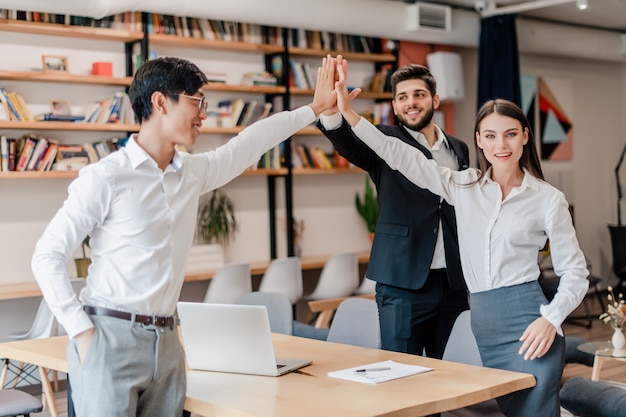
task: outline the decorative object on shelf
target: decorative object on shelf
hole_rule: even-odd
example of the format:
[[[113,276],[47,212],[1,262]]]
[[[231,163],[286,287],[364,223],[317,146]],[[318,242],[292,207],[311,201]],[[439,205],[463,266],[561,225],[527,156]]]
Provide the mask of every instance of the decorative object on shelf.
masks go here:
[[[56,56],[42,55],[43,71],[60,72],[64,72],[69,73],[68,58],[63,56]]]
[[[88,277],[87,276],[88,269],[91,263],[91,259],[87,256],[86,252],[86,248],[90,248],[90,237],[89,235],[84,238],[81,244],[82,254],[82,258],[75,258],[74,260],[76,269],[77,277],[82,278]]]
[[[371,184],[370,178],[366,175],[365,180],[365,187],[363,199],[362,201],[358,193],[355,195],[355,205],[358,212],[365,222],[369,233],[373,235],[375,231],[376,224],[378,220],[379,212],[379,206]]]
[[[51,111],[50,114],[55,115],[71,116],[71,107],[68,101],[56,100],[50,100],[50,107]]]
[[[91,73],[92,75],[101,76],[105,76],[112,77],[113,75],[112,62],[96,62],[92,63],[92,69]]]

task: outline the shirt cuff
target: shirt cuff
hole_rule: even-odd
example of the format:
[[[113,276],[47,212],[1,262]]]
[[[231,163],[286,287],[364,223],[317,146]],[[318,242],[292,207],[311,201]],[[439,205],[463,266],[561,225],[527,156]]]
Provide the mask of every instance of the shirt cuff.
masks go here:
[[[550,309],[549,305],[540,305],[540,311],[541,315],[547,320],[556,328],[556,332],[561,336],[564,335],[562,330],[561,325],[564,320],[558,313],[558,309]]]
[[[329,130],[334,130],[340,127],[342,123],[342,118],[341,113],[337,112],[332,115],[327,115],[321,114],[319,119],[324,129]]]

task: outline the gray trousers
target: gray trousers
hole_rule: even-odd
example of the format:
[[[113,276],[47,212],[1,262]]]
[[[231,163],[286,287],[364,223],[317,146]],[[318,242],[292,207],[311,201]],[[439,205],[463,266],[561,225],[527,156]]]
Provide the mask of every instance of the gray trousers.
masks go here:
[[[72,398],[77,417],[177,417],[182,415],[186,386],[184,355],[177,329],[149,326],[109,317],[90,316],[96,326],[93,339],[83,363],[79,362],[75,341],[71,338],[67,350],[70,382],[72,386]]]

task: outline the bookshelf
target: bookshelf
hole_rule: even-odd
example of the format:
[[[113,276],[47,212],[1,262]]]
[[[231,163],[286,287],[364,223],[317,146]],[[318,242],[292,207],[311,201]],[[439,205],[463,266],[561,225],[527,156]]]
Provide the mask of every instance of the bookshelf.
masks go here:
[[[124,30],[108,28],[72,26],[64,24],[33,22],[0,19],[0,32],[27,35],[26,41],[38,47],[37,36],[71,39],[81,43],[81,48],[93,41],[96,50],[102,43],[120,45],[114,54],[123,56],[122,64],[114,63],[115,67],[124,67],[124,73],[109,77],[74,72],[74,58],[70,57],[70,73],[58,73],[10,68],[0,68],[0,85],[9,81],[17,85],[43,85],[38,94],[45,97],[48,88],[81,90],[85,88],[93,89],[126,89],[132,80],[133,56],[139,47],[142,56],[147,57],[153,48],[163,49],[171,55],[185,57],[197,63],[213,53],[220,66],[229,59],[235,62],[234,66],[245,65],[261,70],[271,71],[271,57],[280,56],[285,60],[294,57],[318,61],[328,53],[335,55],[339,53],[352,61],[358,61],[377,69],[382,65],[395,65],[397,59],[393,54],[341,51],[333,49],[293,46],[289,44],[288,28],[266,28],[261,43],[239,40],[210,39],[150,32],[146,20],[139,30]],[[256,178],[266,179],[268,202],[265,203],[270,215],[270,258],[276,257],[277,229],[276,213],[280,204],[286,204],[286,224],[293,220],[293,177],[321,178],[325,184],[335,182],[330,176],[352,176],[364,174],[359,168],[293,168],[287,164],[279,168],[247,170],[243,175],[252,181]],[[203,87],[207,95],[221,97],[256,97],[273,103],[276,111],[299,106],[291,101],[304,100],[309,102],[315,90],[298,88],[288,85],[289,67],[284,65],[285,72],[279,85],[249,85],[230,79],[227,83],[211,82]],[[92,135],[107,135],[111,133],[130,133],[138,131],[139,125],[120,124],[57,122],[20,122],[0,120],[0,135],[9,132],[40,132],[46,134],[59,133],[61,142],[76,143],[75,137],[88,138]],[[70,180],[77,176],[77,172],[0,172],[0,185],[4,196],[8,187],[11,193],[19,194],[31,188],[56,188],[56,194],[65,189]],[[244,127],[204,126],[199,141],[211,138],[223,141],[239,133]],[[301,130],[293,138],[323,141],[321,131],[312,126]],[[391,93],[363,91],[358,101],[372,101],[391,100]],[[290,230],[285,230],[288,255],[293,254],[293,237]],[[244,60],[244,56],[256,57],[254,63]],[[239,182],[232,187],[251,187],[247,182],[242,186]],[[50,187],[37,184],[41,182],[56,184]],[[45,46],[40,46],[41,54],[48,53]],[[151,14],[143,13],[144,19]],[[17,185],[24,180],[26,185]],[[359,177],[358,189],[362,182]]]

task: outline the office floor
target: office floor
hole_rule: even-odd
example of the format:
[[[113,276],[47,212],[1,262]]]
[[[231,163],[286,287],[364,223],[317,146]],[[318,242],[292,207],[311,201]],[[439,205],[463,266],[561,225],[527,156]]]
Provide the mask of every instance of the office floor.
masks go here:
[[[575,336],[594,341],[610,340],[612,333],[612,329],[607,325],[596,319],[602,310],[594,296],[588,296],[586,302],[591,310],[593,319],[591,329],[564,323],[564,331],[566,335]],[[611,361],[604,366],[601,375],[601,379],[623,382],[626,383],[626,362]],[[564,371],[563,380],[576,376],[581,376],[587,378],[591,378],[591,368],[583,365],[573,364],[568,364]],[[67,417],[66,398],[66,390],[60,390],[55,396],[59,410],[59,417]],[[41,413],[30,414],[34,417],[50,417],[50,413],[46,410]],[[576,315],[585,313],[583,308],[579,307],[573,314]],[[198,415],[192,414],[192,417],[199,417]],[[570,414],[563,414],[564,417]]]

